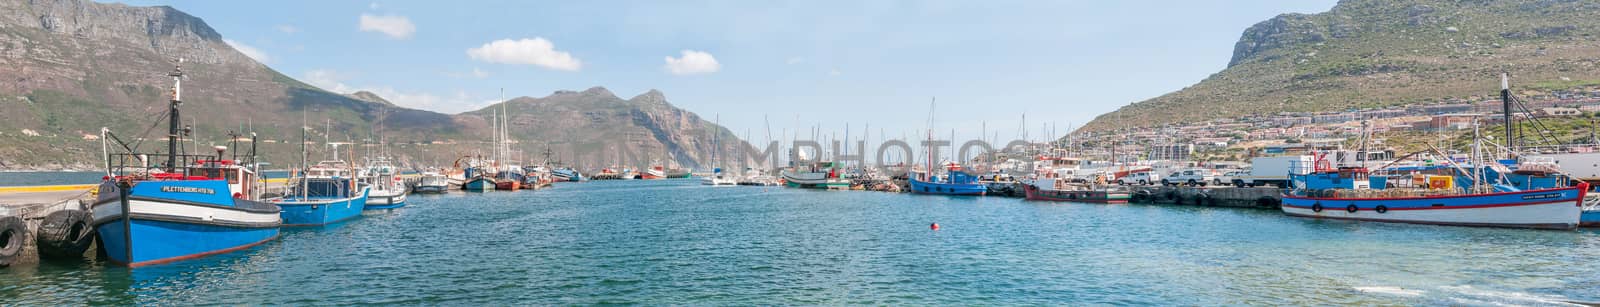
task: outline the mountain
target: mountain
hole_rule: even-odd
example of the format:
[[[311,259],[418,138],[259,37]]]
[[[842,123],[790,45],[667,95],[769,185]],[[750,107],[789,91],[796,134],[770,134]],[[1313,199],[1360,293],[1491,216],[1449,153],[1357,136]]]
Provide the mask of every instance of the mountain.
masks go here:
[[[185,73],[182,110],[185,124],[195,126],[189,151],[210,152],[202,147],[224,144],[230,131],[253,131],[263,140],[259,149],[266,160],[285,168],[298,161],[302,120],[310,127],[310,140],[370,142],[381,140],[391,145],[383,148],[404,159],[447,166],[455,155],[473,148],[487,148],[490,131],[483,117],[476,113],[451,115],[399,107],[370,92],[343,94],[329,92],[288,77],[232,48],[222,35],[201,19],[167,6],[141,7],[84,0],[35,0],[31,1],[0,1],[0,111],[0,169],[95,169],[101,160],[98,130],[107,126],[123,140],[138,144],[143,152],[164,147],[165,127],[163,120],[172,85],[170,73],[179,60]],[[629,133],[639,134],[639,146],[654,145],[682,152],[672,157],[692,166],[709,154],[696,136],[682,134],[710,128],[691,113],[668,106],[620,110],[638,117],[605,118],[621,122],[595,122],[596,126],[628,126],[662,134],[648,134],[628,129],[604,130],[596,134],[571,134],[599,140],[627,140]],[[543,129],[523,129],[520,125],[512,139],[543,140]],[[515,124],[545,127],[544,121],[555,119],[518,114]],[[599,155],[598,148],[578,147],[570,156]],[[318,147],[312,147],[312,161],[327,155]],[[376,145],[350,152],[378,150]],[[673,119],[679,122],[665,123],[654,119]],[[573,104],[576,111],[585,105]]]
[[[367,91],[358,91],[344,96],[357,100],[376,103],[387,106],[393,106],[395,105],[391,102],[374,93]]]
[[[747,145],[728,130],[696,114],[673,106],[660,91],[652,90],[628,99],[622,99],[603,87],[594,87],[583,91],[558,91],[542,98],[520,97],[461,115],[475,117],[474,126],[486,126],[503,109],[510,114],[512,139],[530,160],[542,160],[547,147],[552,159],[591,168],[619,165],[643,166],[658,163],[697,169],[711,168],[712,151],[717,151],[718,166],[731,169],[742,166],[738,161],[739,148]]]
[[[1600,85],[1600,36],[1600,0],[1342,0],[1329,11],[1317,14],[1284,14],[1247,28],[1243,33],[1226,68],[1189,87],[1148,100],[1137,102],[1100,116],[1083,127],[1083,131],[1102,131],[1124,126],[1150,126],[1283,112],[1344,110],[1354,108],[1489,99],[1498,94],[1500,73],[1510,73],[1517,91],[1543,91]]]

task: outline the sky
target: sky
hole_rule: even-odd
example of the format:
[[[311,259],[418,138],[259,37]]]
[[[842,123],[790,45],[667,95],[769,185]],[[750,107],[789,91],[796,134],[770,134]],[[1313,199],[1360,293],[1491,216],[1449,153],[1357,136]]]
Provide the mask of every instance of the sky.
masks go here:
[[[234,47],[286,75],[335,92],[372,91],[402,106],[452,114],[477,109],[497,101],[502,87],[508,96],[544,97],[555,91],[603,86],[625,99],[658,88],[674,104],[758,141],[786,130],[819,130],[842,137],[848,124],[856,139],[868,128],[871,138],[917,136],[929,129],[930,101],[936,100],[931,128],[939,135],[954,133],[963,140],[981,136],[1017,139],[1024,113],[1031,140],[1047,134],[1061,135],[1105,112],[1186,87],[1225,67],[1244,28],[1282,13],[1320,13],[1333,7],[1335,0],[1130,1],[944,1],[940,0],[798,1],[300,1],[139,1],[132,5],[167,5],[204,19]]]

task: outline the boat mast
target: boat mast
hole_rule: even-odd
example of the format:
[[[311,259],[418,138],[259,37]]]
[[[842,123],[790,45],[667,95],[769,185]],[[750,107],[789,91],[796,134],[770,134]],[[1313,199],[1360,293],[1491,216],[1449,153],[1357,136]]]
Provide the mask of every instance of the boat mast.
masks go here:
[[[1515,153],[1518,145],[1515,139],[1514,132],[1514,119],[1511,110],[1512,103],[1509,88],[1508,74],[1502,72],[1501,79],[1502,88],[1501,92],[1503,116],[1505,125],[1505,143],[1507,148],[1513,153]]]
[[[180,128],[181,120],[179,108],[181,104],[181,81],[184,74],[181,68],[182,58],[180,58],[174,70],[168,75],[173,78],[174,85],[172,93],[172,98],[169,103],[169,124],[168,149],[169,153],[167,162],[168,172],[172,172],[176,171],[177,163],[177,157],[179,148]]]
[[[926,164],[925,165],[925,173],[922,180],[927,181],[931,181],[933,171],[932,164],[932,128],[934,121],[934,113],[936,106],[936,97],[932,97],[930,101],[930,110],[928,119],[927,138],[928,142],[924,145],[926,154],[925,155]]]

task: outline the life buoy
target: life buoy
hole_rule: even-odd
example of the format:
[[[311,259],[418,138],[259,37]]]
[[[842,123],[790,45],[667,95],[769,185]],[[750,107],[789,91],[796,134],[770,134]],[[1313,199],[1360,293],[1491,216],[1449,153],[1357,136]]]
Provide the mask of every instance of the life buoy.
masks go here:
[[[1375,213],[1376,212],[1382,214],[1382,213],[1386,213],[1389,209],[1385,206],[1383,205],[1379,205],[1374,208]]]
[[[1317,212],[1319,213],[1323,211],[1323,206],[1318,202],[1313,204],[1311,208],[1313,212]]]
[[[1359,211],[1359,209],[1355,204],[1351,204],[1346,207],[1347,212],[1351,213],[1355,213]]]
[[[58,210],[48,215],[40,225],[35,236],[36,245],[41,256],[65,259],[80,259],[93,242],[96,232],[90,225],[92,221],[92,215],[86,211],[76,210]]]
[[[23,238],[27,237],[25,225],[21,217],[9,216],[0,217],[0,267],[6,267],[19,260],[24,246]]]

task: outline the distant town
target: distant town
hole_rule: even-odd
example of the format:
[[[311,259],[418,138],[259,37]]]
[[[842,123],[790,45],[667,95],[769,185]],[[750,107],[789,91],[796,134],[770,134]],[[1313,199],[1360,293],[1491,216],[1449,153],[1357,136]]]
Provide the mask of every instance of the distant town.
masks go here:
[[[1436,134],[1446,138],[1469,132],[1477,118],[1485,125],[1503,124],[1503,104],[1498,97],[1445,98],[1435,103],[1348,110],[1337,112],[1285,112],[1271,115],[1213,119],[1205,122],[1157,127],[1128,128],[1098,133],[1089,132],[1070,135],[1066,141],[1080,155],[1114,157],[1119,161],[1144,160],[1205,160],[1216,156],[1203,156],[1208,152],[1231,152],[1248,156],[1279,154],[1287,148],[1334,145],[1362,136],[1364,121],[1370,134],[1378,135],[1407,133],[1418,134]],[[1525,94],[1525,108],[1514,109],[1513,114],[1519,118],[1563,120],[1600,114],[1600,87]],[[1369,145],[1383,146],[1381,137]]]

